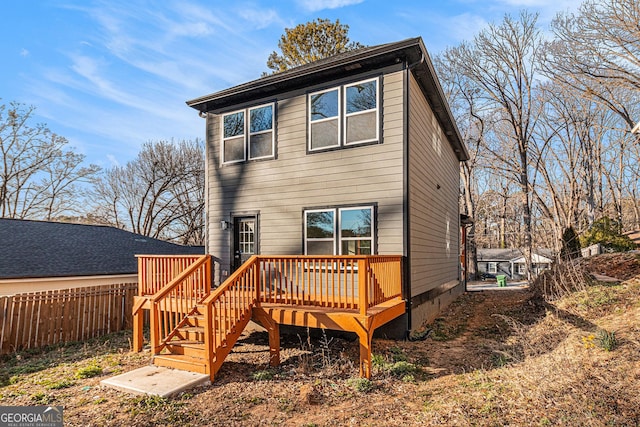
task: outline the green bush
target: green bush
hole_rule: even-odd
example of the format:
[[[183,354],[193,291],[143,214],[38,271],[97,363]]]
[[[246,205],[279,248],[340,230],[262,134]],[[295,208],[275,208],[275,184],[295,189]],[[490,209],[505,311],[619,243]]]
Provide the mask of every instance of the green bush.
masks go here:
[[[636,246],[628,236],[622,235],[622,227],[620,223],[605,216],[595,221],[589,229],[583,235],[580,239],[581,247],[587,247],[594,244],[600,243],[607,252],[622,252],[635,249]]]
[[[75,377],[79,379],[83,379],[90,378],[101,375],[103,372],[103,368],[96,364],[91,364],[83,368],[78,369],[75,373]]]
[[[615,336],[615,332],[611,331],[612,332],[602,329],[597,331],[595,339],[599,347],[607,351],[612,351],[616,348],[617,344],[617,340]]]
[[[373,383],[369,379],[365,378],[351,378],[347,380],[347,384],[353,389],[358,392],[363,393],[367,393],[373,389]]]
[[[255,381],[267,381],[273,379],[273,373],[267,370],[264,370],[260,371],[254,372],[252,376]]]

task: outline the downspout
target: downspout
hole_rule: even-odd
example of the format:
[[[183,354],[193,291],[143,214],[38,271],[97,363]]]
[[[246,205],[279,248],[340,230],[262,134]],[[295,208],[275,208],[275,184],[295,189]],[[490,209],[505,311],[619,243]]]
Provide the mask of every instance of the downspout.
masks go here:
[[[209,191],[208,156],[208,138],[207,140],[209,121],[209,116],[207,112],[198,111],[198,116],[205,119],[204,158],[204,183],[205,187],[204,192],[204,207],[203,211],[204,215],[204,238],[205,254],[209,254],[209,217],[208,213]],[[216,287],[219,284],[216,280],[216,276],[218,268],[215,268],[215,258],[213,256],[211,284]]]

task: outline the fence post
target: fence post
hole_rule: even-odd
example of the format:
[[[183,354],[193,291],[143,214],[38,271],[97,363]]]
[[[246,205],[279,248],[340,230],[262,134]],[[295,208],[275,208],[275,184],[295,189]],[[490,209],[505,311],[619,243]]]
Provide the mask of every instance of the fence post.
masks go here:
[[[368,302],[369,298],[368,293],[369,289],[368,282],[369,284],[368,258],[358,259],[358,284],[359,302],[360,314],[365,317],[368,307]]]

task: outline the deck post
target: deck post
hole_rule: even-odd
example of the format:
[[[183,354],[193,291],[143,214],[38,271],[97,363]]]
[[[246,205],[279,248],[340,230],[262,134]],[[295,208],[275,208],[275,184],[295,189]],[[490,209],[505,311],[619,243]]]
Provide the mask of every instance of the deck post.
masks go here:
[[[142,351],[143,345],[143,336],[144,314],[142,310],[137,310],[133,315],[133,351],[138,352]]]
[[[359,337],[360,351],[360,377],[371,379],[371,362],[372,340],[372,331],[362,330],[358,332]]]
[[[252,309],[253,318],[268,331],[269,336],[270,358],[270,366],[278,366],[280,363],[280,340],[279,325],[265,310],[258,306],[257,306]]]
[[[150,334],[151,354],[153,355],[157,354],[159,346],[160,336],[160,323],[158,311],[155,303],[152,300],[150,308]]]

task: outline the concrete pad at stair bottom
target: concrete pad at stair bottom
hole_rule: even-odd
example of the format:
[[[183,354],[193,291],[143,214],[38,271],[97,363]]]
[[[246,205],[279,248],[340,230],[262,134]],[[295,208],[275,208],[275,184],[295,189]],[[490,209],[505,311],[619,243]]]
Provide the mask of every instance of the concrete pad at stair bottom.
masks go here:
[[[101,384],[110,387],[126,392],[143,395],[156,395],[162,397],[168,397],[197,386],[202,385],[209,384],[209,375],[155,366],[147,366],[107,379],[101,381]]]

